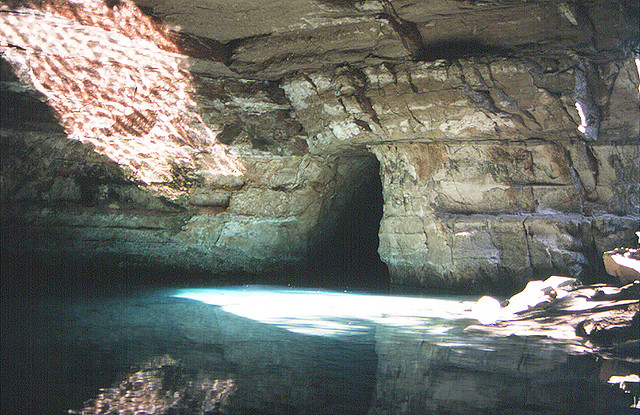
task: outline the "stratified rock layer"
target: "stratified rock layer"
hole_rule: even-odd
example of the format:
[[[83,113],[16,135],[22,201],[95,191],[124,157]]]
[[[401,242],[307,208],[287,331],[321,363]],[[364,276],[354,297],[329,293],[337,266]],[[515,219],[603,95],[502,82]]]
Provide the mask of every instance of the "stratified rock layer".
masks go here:
[[[327,1],[194,3],[184,1],[96,2],[81,4],[62,1],[8,2],[2,6],[2,140],[2,207],[4,258],[46,256],[45,262],[82,262],[114,266],[234,275],[239,273],[332,274],[338,280],[354,272],[365,283],[389,273],[391,283],[467,290],[514,289],[537,276],[552,273],[583,277],[600,268],[601,252],[632,243],[640,218],[640,109],[637,44],[639,11],[636,4],[595,1],[579,6],[563,2],[485,2]]]
[[[607,100],[622,101],[627,112],[612,112],[601,120],[599,141],[581,139],[577,126],[580,122],[573,99],[577,69],[569,69],[570,61],[546,70],[529,60],[498,59],[492,60],[460,60],[452,64],[440,63],[372,66],[363,70],[343,68],[290,78],[283,86],[309,136],[311,153],[363,144],[380,159],[385,206],[380,231],[380,253],[395,283],[447,288],[521,285],[530,277],[556,272],[581,277],[600,250],[614,247],[605,238],[608,231],[631,240],[640,212],[640,149],[638,145],[638,119],[637,75],[631,60],[604,65],[616,73]]]
[[[524,142],[503,144],[479,143],[413,144],[388,145],[375,148],[381,159],[384,188],[385,206],[380,233],[382,258],[389,266],[393,275],[403,282],[446,286],[451,283],[480,284],[502,280],[508,283],[509,278],[547,274],[555,271],[565,275],[580,276],[596,254],[612,247],[611,242],[617,237],[630,239],[638,225],[638,183],[619,179],[630,176],[638,177],[637,161],[640,154],[636,144],[620,144],[588,145],[581,143]],[[587,153],[600,168],[595,172],[572,160],[587,159]],[[607,214],[617,211],[619,216]]]

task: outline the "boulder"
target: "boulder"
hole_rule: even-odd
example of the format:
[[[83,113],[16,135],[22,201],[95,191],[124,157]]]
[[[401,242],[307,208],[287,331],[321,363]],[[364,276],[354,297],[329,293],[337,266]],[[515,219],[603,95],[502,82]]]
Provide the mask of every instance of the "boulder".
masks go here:
[[[640,250],[631,248],[617,248],[610,251],[604,252],[603,257],[604,266],[608,274],[615,277],[618,277],[622,284],[627,284],[640,279]],[[640,244],[640,231],[635,233]]]
[[[618,278],[621,284],[627,284],[640,279],[640,253],[638,249],[623,248],[619,248],[614,250],[605,252],[603,255],[604,266],[608,274]]]

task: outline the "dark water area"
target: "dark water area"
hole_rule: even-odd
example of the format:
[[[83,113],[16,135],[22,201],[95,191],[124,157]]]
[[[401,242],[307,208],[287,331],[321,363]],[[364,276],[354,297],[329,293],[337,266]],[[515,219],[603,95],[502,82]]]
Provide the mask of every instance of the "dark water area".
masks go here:
[[[569,344],[538,338],[494,337],[464,330],[475,322],[469,312],[475,297],[420,296],[247,285],[199,288],[116,285],[108,289],[89,285],[51,289],[49,285],[38,288],[3,287],[2,316],[2,414],[122,413],[213,414],[537,414],[613,414],[634,413],[632,398],[602,379],[603,361]]]

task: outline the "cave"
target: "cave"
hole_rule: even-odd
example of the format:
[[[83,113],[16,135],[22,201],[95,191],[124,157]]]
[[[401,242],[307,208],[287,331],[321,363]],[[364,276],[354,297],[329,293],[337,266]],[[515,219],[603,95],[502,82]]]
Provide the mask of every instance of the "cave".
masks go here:
[[[478,4],[445,6],[442,15],[405,2],[302,2],[280,23],[283,27],[267,30],[263,24],[209,26],[192,13],[168,13],[167,4],[96,1],[82,7],[70,3],[55,11],[46,3],[10,2],[3,6],[2,86],[3,90],[3,223],[32,239],[6,237],[17,255],[62,257],[55,250],[104,270],[115,263],[164,275],[191,273],[219,280],[269,282],[269,278],[292,285],[392,285],[479,292],[487,285],[523,287],[534,276],[555,273],[597,281],[599,252],[633,243],[638,213],[638,91],[637,8],[625,2],[589,6],[537,3],[483,9]],[[486,20],[503,23],[506,14],[521,19],[522,32],[502,32],[491,26],[470,30]],[[316,28],[290,29],[320,10],[322,24]],[[550,38],[531,19],[548,22]],[[446,17],[458,13],[465,18],[452,26]],[[209,21],[226,18],[208,9]],[[244,16],[262,23],[262,12]],[[379,33],[376,42],[361,33]],[[378,195],[383,181],[385,201]],[[603,28],[594,32],[594,20]]]
[[[317,240],[311,247],[309,260],[309,273],[312,280],[311,285],[321,284],[334,287],[365,288],[383,290],[389,287],[389,276],[387,267],[381,260],[378,252],[379,244],[378,236],[384,205],[379,161],[372,153],[361,155],[356,154],[340,157],[340,165],[344,166],[347,176],[343,178],[329,194],[319,222]]]
[[[638,411],[638,282],[632,268],[610,265],[635,253],[640,220],[640,14],[637,2],[625,0],[560,1],[258,0],[7,0],[0,2],[0,189],[2,410],[12,413],[45,414],[367,414],[632,414]]]

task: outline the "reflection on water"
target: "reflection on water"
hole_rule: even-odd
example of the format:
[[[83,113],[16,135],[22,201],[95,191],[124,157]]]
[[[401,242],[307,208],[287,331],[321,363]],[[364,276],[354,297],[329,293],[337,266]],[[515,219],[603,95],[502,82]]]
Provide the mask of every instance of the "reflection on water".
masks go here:
[[[69,413],[85,415],[134,413],[139,414],[213,413],[224,412],[229,396],[236,390],[232,379],[223,381],[210,379],[183,367],[180,362],[166,355],[154,358],[149,362],[145,362],[139,370],[129,375],[115,387],[101,389],[99,395],[94,399],[88,401],[86,407],[79,411],[70,410]]]
[[[427,413],[476,414],[559,414],[563,413],[602,414],[631,413],[632,398],[608,383],[601,373],[606,364],[590,355],[576,352],[565,344],[540,338],[498,337],[464,330],[471,323],[469,299],[373,295],[261,287],[237,287],[233,288],[183,290],[142,290],[121,294],[87,295],[62,300],[49,297],[12,298],[3,305],[2,375],[10,374],[10,382],[3,380],[2,395],[3,412],[41,414],[73,412],[87,414],[127,413],[148,414],[423,414]],[[627,370],[625,362],[616,362],[617,370]]]

